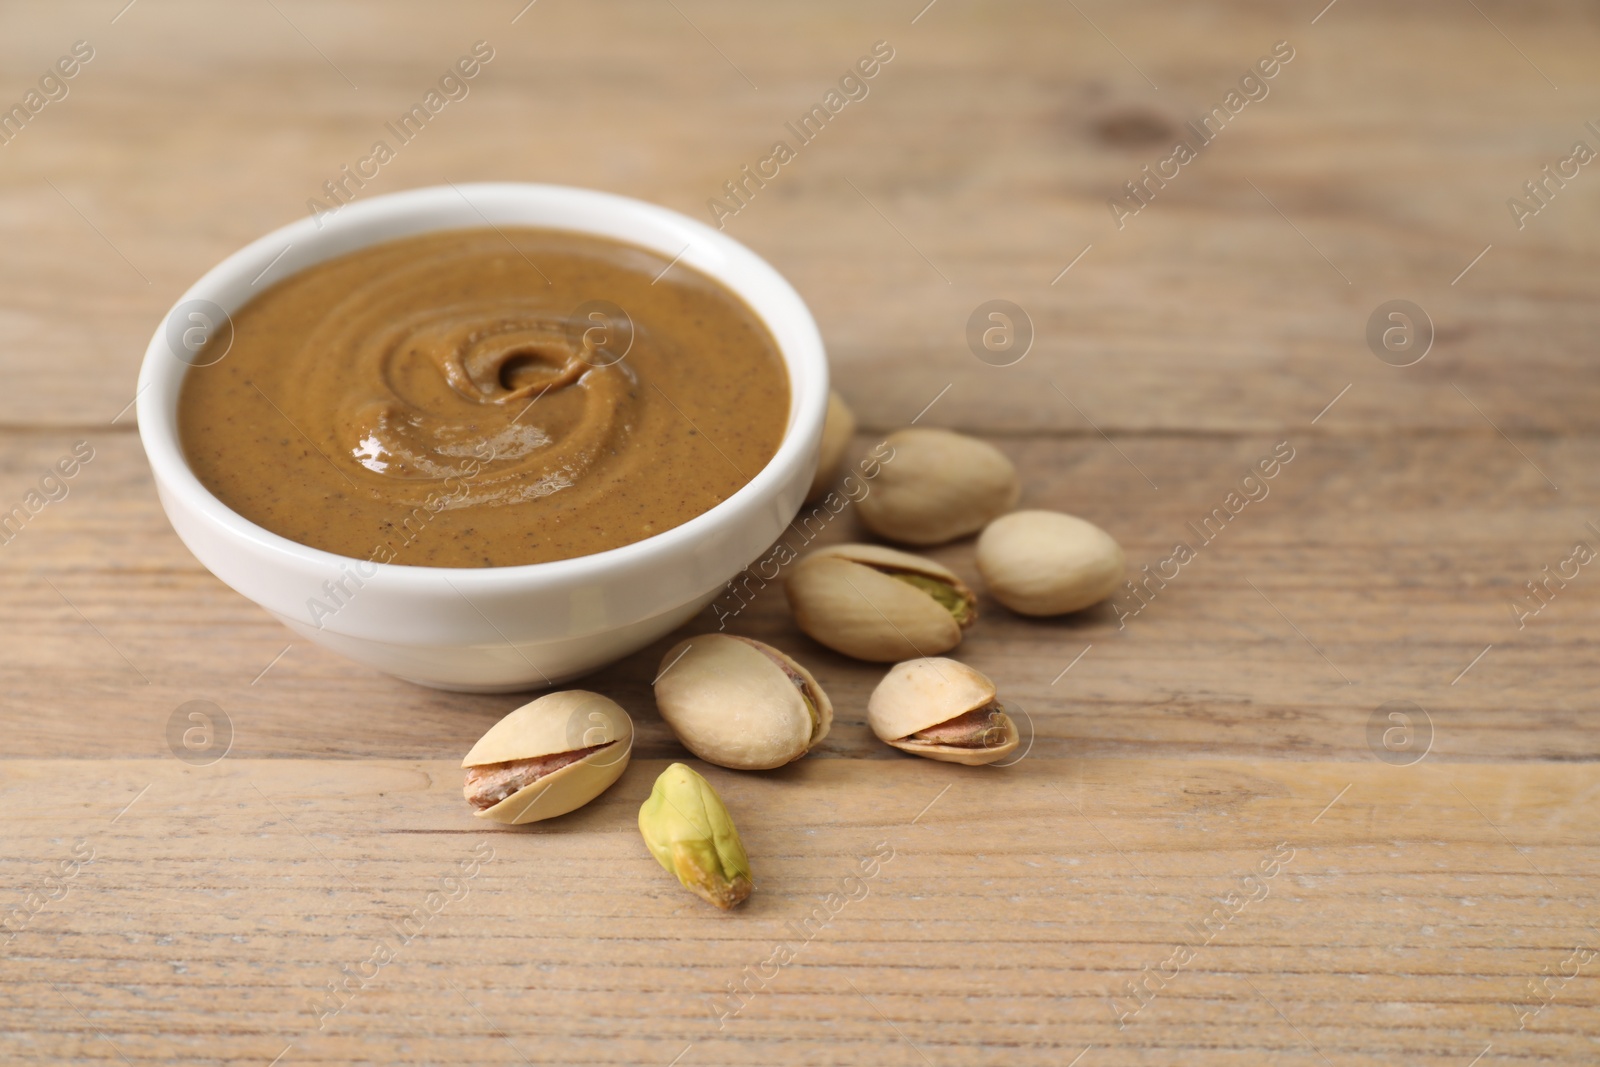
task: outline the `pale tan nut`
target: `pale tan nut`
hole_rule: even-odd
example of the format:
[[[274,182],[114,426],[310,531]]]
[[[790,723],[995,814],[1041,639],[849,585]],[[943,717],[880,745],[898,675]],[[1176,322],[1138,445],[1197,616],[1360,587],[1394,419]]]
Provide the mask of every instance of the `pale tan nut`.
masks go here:
[[[1082,610],[1112,595],[1124,579],[1125,555],[1120,545],[1105,531],[1084,519],[1057,512],[1031,509],[1006,515],[989,524],[977,540],[976,562],[987,588],[1006,608],[1023,615],[1046,616]]]
[[[909,427],[893,433],[885,440],[893,449],[893,458],[885,463],[870,492],[858,502],[859,513],[867,528],[887,539],[915,545],[936,545],[976,532],[993,519],[1014,507],[1020,495],[1020,483],[1016,470],[1005,454],[986,442],[951,431]]]
[[[715,765],[742,770],[773,769],[800,758],[828,734],[834,714],[831,703],[812,675],[792,658],[762,642],[727,634],[705,634],[684,640],[664,654],[654,687],[658,710],[677,738],[695,755]]]
[[[922,658],[896,664],[873,691],[868,704],[868,725],[880,740],[907,753],[939,761],[973,765],[991,764],[1008,756],[1020,745],[1020,732],[997,697],[994,683],[979,671],[950,658]]]
[[[839,476],[848,446],[855,431],[856,421],[854,414],[837,392],[830,390],[815,475],[806,497],[806,502],[810,503],[824,495],[833,485]]]
[[[955,647],[977,616],[976,597],[956,574],[932,560],[881,546],[862,544],[843,544],[815,550],[792,567],[784,588],[799,628],[818,642],[851,657],[876,662],[890,662],[943,652]]]
[[[624,709],[608,698],[588,691],[574,690],[547,694],[509,713],[486,732],[461,762],[467,771],[463,794],[478,817],[509,824],[533,822],[565,814],[592,801],[619,778],[630,760],[634,725]]]

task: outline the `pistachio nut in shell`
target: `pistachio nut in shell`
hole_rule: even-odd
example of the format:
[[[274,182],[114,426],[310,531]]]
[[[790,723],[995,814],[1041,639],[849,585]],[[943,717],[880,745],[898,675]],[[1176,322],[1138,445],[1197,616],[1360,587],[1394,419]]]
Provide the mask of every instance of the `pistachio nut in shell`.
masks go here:
[[[855,415],[836,391],[830,390],[815,475],[806,497],[808,503],[822,496],[838,478],[846,452],[856,427]]]
[[[936,545],[976,532],[993,519],[1014,507],[1020,495],[1020,482],[1014,466],[1004,453],[984,441],[951,431],[925,428],[908,428],[894,432],[885,440],[893,449],[893,459],[885,463],[870,492],[856,503],[863,523],[874,532],[891,540],[917,545]]]
[[[862,544],[842,544],[813,551],[793,566],[785,582],[785,591],[799,628],[820,643],[854,658],[878,662],[892,662],[954,649],[977,616],[976,597],[956,574],[932,560],[881,546]]]
[[[785,654],[759,641],[726,634],[706,634],[686,639],[668,651],[662,659],[654,687],[658,710],[675,735],[693,754],[715,765],[742,770],[762,770],[778,767],[804,756],[830,729],[833,714],[830,701],[810,673]]]
[[[639,829],[648,849],[664,869],[675,875],[685,887],[720,908],[730,909],[749,897],[753,884],[749,860],[726,806],[708,781],[686,765],[675,762],[660,774],[639,813]]]
[[[868,724],[878,738],[903,751],[939,761],[975,765],[994,763],[1012,753],[1020,742],[1019,730],[997,697],[994,683],[979,671],[949,658],[922,658],[896,664],[874,690],[868,702]]]
[[[467,771],[463,793],[479,817],[507,824],[529,823],[565,814],[593,800],[619,778],[630,760],[634,726],[628,714],[612,700],[593,692],[573,690],[547,694],[507,714],[479,739],[461,763]]]
[[[1125,560],[1124,550],[1107,532],[1084,519],[1053,511],[1029,510],[1007,514],[989,524],[977,540],[976,563],[989,591],[1006,607],[1018,613],[1035,616],[1055,615],[1084,609],[1112,595],[1124,578]]]

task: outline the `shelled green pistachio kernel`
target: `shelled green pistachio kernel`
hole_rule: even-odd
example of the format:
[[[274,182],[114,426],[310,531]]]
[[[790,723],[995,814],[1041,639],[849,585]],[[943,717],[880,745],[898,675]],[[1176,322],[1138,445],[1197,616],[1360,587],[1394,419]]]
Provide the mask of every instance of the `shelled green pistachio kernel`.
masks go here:
[[[639,813],[639,828],[647,847],[660,864],[690,890],[723,910],[734,908],[749,896],[753,887],[751,867],[737,830],[722,800],[707,780],[684,764],[674,763],[660,774]]]

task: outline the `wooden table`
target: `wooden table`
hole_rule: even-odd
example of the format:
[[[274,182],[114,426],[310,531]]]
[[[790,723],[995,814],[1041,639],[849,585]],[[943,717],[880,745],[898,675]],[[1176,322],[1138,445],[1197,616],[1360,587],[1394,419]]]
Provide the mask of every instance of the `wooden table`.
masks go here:
[[[94,55],[0,152],[0,512],[20,503],[80,440],[94,456],[0,551],[4,595],[0,1058],[6,1063],[1082,1064],[1570,1064],[1600,1059],[1595,636],[1600,576],[1569,561],[1578,541],[1600,548],[1600,379],[1594,359],[1600,171],[1566,161],[1578,139],[1600,148],[1599,24],[1576,4],[1130,3],[736,4],[702,0],[433,4],[94,0],[0,12],[5,106],[83,39]],[[760,887],[740,912],[720,915],[676,886],[643,850],[633,819],[656,771],[683,753],[655,715],[648,684],[668,639],[591,679],[639,721],[636,763],[613,791],[571,817],[514,831],[475,823],[459,798],[459,755],[519,698],[437,694],[376,674],[297,639],[198,567],[163,519],[127,406],[145,340],[182,288],[235,247],[296,216],[479,39],[495,58],[361,193],[493,178],[615,189],[697,215],[882,39],[894,58],[725,225],[792,279],[815,311],[866,445],[915,417],[993,439],[1023,471],[1025,503],[1088,516],[1127,546],[1132,577],[1190,541],[1197,554],[1131,618],[1108,605],[1062,620],[1024,621],[991,602],[961,651],[1030,716],[1032,751],[1009,769],[964,769],[902,757],[873,741],[862,715],[878,673],[799,636],[774,588],[740,617],[738,629],[787,647],[812,667],[839,709],[833,733],[810,759],[770,774],[705,769],[739,817]],[[968,350],[968,317],[993,298],[1025,308],[1035,339],[1020,363]],[[1191,163],[1162,162],[1280,40],[1292,53]],[[203,767],[173,758],[168,726],[190,700],[221,708],[232,748]],[[1191,532],[1280,441],[1295,457],[1208,545]],[[1431,325],[1404,352],[1368,348],[1368,318],[1399,298],[1423,308]],[[1112,209],[1146,165],[1172,176]],[[933,554],[975,581],[970,543]],[[860,536],[847,511],[826,538]]]

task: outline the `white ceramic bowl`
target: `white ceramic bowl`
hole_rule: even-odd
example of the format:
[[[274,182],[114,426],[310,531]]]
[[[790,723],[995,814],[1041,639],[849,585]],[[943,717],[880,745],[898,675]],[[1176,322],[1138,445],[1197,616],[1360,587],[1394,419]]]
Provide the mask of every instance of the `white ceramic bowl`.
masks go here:
[[[812,478],[826,408],[828,376],[824,350],[815,322],[798,294],[770,265],[727,235],[662,207],[595,191],[547,185],[498,183],[425,188],[350,203],[331,216],[294,222],[252,243],[213,268],[181,297],[148,345],[138,382],[138,424],[162,505],[181,540],[213,574],[303,636],[350,658],[423,685],[462,691],[505,692],[547,686],[593,671],[672,631],[707,605],[728,581],[771,545],[795,516]],[[268,285],[315,263],[379,242],[423,232],[486,224],[549,227],[603,235],[658,251],[713,277],[746,300],[775,337],[789,371],[792,400],[785,434],[773,460],[733,496],[680,526],[633,544],[579,558],[531,565],[468,569],[377,564],[301,545],[253,524],[226,507],[199,482],[184,460],[177,433],[177,400],[189,363],[182,358],[182,333],[204,301],[231,313]],[[311,600],[328,596],[324,583],[343,581],[349,596],[333,615],[312,612]]]

